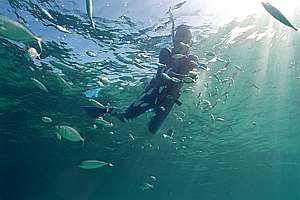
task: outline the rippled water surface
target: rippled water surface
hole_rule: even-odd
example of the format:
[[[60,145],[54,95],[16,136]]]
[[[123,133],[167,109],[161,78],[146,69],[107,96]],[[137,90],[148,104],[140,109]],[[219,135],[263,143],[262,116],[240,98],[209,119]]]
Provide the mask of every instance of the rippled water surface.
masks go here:
[[[170,27],[168,8],[180,2],[170,0],[158,1],[119,0],[107,1],[94,0],[94,17],[96,29],[92,28],[85,9],[85,1],[73,0],[1,0],[0,13],[22,23],[43,40],[41,59],[29,60],[24,55],[25,46],[39,47],[34,43],[18,43],[0,37],[0,200],[68,200],[126,199],[203,200],[265,200],[300,199],[300,122],[300,34],[279,23],[260,9],[258,13],[234,12],[234,4],[226,5],[217,1],[189,1],[174,12],[176,26],[183,23],[190,25],[193,33],[192,52],[208,65],[209,71],[198,70],[198,82],[184,86],[180,100],[184,104],[174,107],[159,132],[152,136],[147,130],[147,124],[151,116],[149,112],[125,124],[107,115],[106,120],[113,123],[113,127],[96,127],[80,106],[90,104],[89,99],[93,98],[102,103],[124,109],[133,102],[156,73],[159,50],[164,47],[171,47]],[[84,144],[57,139],[55,126],[67,125],[76,129],[85,139]],[[80,161],[94,159],[112,163],[113,167],[106,166],[92,170],[85,170],[78,167]],[[295,5],[293,14],[288,14],[297,27],[300,23],[300,11]],[[40,81],[48,89],[47,93],[34,84],[33,78]],[[165,132],[174,128],[174,138],[164,137]],[[46,116],[52,119],[53,123],[46,123],[41,119]],[[53,18],[49,18],[43,9],[48,11]],[[145,189],[145,183],[150,184],[151,188]]]

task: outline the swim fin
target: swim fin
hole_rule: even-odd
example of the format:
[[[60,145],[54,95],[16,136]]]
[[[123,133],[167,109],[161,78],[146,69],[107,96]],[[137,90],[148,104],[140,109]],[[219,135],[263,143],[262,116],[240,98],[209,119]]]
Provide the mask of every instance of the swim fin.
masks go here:
[[[163,122],[166,117],[164,114],[164,116],[160,115],[156,115],[152,117],[148,125],[148,129],[150,133],[155,134],[159,129]]]
[[[82,106],[82,107],[88,115],[92,118],[97,118],[105,114],[110,113],[111,113],[112,109],[113,108],[100,108],[93,106]]]
[[[164,121],[167,117],[175,103],[173,100],[172,100],[164,102],[163,108],[164,106],[165,110],[162,110],[156,111],[156,113],[151,119],[148,125],[148,129],[150,133],[155,134],[159,129],[163,123]]]

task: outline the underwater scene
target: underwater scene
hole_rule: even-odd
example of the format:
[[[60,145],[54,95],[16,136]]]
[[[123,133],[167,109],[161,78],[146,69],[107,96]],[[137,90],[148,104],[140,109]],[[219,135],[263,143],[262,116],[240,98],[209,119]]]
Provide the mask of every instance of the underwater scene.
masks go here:
[[[300,200],[300,92],[300,44],[300,2],[293,0],[271,0],[264,2],[257,0],[186,0],[7,0],[0,0],[0,200],[212,200]]]

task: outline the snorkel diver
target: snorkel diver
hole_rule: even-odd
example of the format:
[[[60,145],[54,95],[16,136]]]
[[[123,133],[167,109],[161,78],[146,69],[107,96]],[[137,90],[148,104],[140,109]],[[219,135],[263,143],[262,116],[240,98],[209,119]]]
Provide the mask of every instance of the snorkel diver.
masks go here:
[[[194,82],[197,78],[197,74],[194,70],[198,67],[198,57],[190,54],[190,48],[192,44],[192,34],[188,26],[184,25],[177,26],[176,33],[173,27],[172,29],[173,49],[171,50],[164,48],[159,52],[159,59],[160,67],[158,67],[157,72],[143,92],[141,96],[124,111],[120,111],[115,108],[100,108],[88,106],[83,107],[88,114],[93,118],[101,117],[106,114],[110,114],[123,122],[135,118],[149,110],[153,110],[154,114],[149,123],[148,129],[153,134],[157,132],[175,104],[179,105],[183,104],[179,100],[181,93],[181,89],[185,82],[191,81]],[[204,69],[203,66],[200,68]]]

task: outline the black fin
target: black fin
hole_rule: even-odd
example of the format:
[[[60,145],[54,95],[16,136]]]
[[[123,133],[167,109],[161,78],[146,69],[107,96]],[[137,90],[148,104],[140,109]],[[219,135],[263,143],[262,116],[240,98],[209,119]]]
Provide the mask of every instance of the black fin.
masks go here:
[[[170,111],[170,110],[170,109],[163,112],[157,114],[152,117],[148,125],[148,129],[150,133],[155,134],[159,129],[168,115]]]
[[[112,109],[106,108],[100,108],[93,106],[82,106],[82,107],[88,115],[92,118],[96,118],[101,116],[102,115],[107,114],[105,113],[110,113]]]
[[[149,123],[148,129],[150,133],[155,134],[159,129],[163,122],[163,120],[158,118],[160,117],[157,115],[156,115],[152,117]]]

